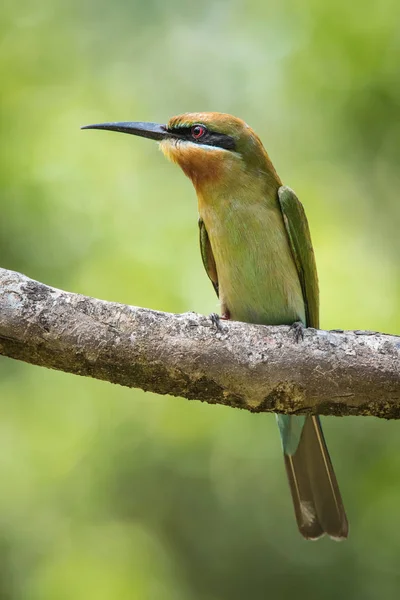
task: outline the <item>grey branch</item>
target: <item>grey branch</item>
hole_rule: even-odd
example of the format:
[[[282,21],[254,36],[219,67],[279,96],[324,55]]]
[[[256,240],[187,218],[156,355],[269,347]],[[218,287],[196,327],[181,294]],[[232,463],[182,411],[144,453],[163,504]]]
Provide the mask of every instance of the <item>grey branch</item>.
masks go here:
[[[19,273],[0,269],[0,354],[33,364],[149,391],[242,408],[255,412],[315,413],[337,415],[372,415],[388,418],[400,418],[400,337],[363,331],[327,331],[307,329],[299,342],[289,326],[273,327],[215,320],[195,313],[171,314],[109,302],[59,290],[30,279]]]

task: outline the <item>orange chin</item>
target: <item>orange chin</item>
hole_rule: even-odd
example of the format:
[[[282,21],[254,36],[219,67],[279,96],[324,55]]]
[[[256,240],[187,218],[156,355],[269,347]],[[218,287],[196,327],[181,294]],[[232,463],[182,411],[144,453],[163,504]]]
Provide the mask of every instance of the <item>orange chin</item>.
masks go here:
[[[207,147],[184,141],[169,139],[165,139],[159,143],[160,148],[164,155],[173,162],[178,164],[184,172],[192,181],[196,189],[206,183],[217,181],[222,177],[226,167],[226,152],[220,149]]]

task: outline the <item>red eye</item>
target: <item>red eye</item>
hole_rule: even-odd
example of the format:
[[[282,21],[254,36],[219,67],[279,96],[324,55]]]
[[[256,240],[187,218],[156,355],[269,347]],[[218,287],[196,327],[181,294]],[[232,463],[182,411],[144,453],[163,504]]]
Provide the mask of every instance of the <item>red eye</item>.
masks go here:
[[[194,139],[198,139],[202,137],[206,133],[206,129],[204,126],[198,125],[196,125],[192,127],[191,132],[192,136]]]

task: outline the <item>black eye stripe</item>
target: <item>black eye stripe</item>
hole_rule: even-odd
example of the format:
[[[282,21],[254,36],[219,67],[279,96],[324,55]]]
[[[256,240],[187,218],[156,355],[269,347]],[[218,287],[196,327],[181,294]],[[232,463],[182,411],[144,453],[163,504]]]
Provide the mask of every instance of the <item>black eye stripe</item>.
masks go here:
[[[169,130],[173,134],[181,139],[187,140],[200,145],[206,145],[218,147],[225,149],[234,151],[236,146],[234,138],[228,135],[221,133],[209,131],[206,126],[199,123],[198,125],[205,128],[205,133],[198,139],[194,139],[192,135],[192,128],[198,124],[194,124],[189,127],[175,127]]]

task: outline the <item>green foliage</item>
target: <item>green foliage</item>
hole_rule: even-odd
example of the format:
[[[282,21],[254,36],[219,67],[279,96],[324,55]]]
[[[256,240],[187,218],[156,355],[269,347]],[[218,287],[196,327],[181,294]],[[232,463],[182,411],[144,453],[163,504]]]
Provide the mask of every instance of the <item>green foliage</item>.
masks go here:
[[[240,115],[260,134],[283,181],[297,191],[309,218],[320,278],[322,327],[362,328],[400,333],[398,257],[400,252],[398,186],[400,89],[398,84],[400,3],[390,0],[374,3],[314,0],[187,2],[176,0],[62,2],[58,0],[6,0],[0,10],[0,110],[1,266],[17,270],[55,286],[111,300],[170,311],[215,312],[217,299],[200,262],[196,202],[190,183],[159,154],[155,143],[125,136],[78,129],[81,124],[112,120],[163,121],[184,111],[215,110]],[[325,430],[350,520],[350,537],[347,543],[305,543],[297,532],[274,418],[143,393],[19,364],[0,359],[0,481],[0,598],[7,600],[116,600],[232,600],[276,598],[398,598],[400,476],[397,424],[362,418],[325,420]]]

